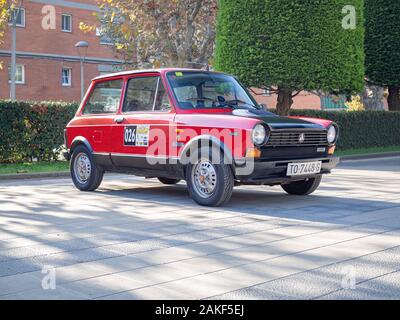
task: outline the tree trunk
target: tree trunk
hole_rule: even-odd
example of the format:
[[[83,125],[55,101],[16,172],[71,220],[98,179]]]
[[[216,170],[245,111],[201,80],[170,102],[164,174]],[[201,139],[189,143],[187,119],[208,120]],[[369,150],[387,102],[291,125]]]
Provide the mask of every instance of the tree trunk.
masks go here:
[[[361,97],[365,108],[365,110],[384,110],[384,88],[379,86],[371,85],[366,85]]]
[[[400,97],[399,93],[400,87],[398,86],[390,86],[388,87],[389,91],[388,101],[389,111],[400,111]]]
[[[291,107],[293,103],[292,93],[294,93],[290,90],[285,88],[278,88],[277,109],[277,113],[282,116],[287,116]]]

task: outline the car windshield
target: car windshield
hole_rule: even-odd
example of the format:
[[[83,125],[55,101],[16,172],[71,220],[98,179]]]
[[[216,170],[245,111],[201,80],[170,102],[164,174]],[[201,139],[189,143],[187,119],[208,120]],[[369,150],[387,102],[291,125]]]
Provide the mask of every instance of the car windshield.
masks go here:
[[[167,77],[180,108],[185,109],[227,108],[240,109],[261,109],[243,86],[233,77],[223,74],[208,72],[198,72],[190,71],[188,72],[181,71],[169,72]]]

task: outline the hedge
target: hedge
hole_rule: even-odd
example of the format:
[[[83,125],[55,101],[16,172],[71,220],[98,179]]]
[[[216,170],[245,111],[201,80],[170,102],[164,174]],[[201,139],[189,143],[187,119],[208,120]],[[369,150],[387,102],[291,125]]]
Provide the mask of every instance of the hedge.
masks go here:
[[[0,162],[6,163],[15,162],[30,161],[36,159],[45,161],[58,159],[60,151],[60,147],[63,143],[63,131],[66,125],[73,117],[79,105],[75,103],[45,102],[36,103],[28,102],[22,102],[0,101]]]
[[[36,159],[45,161],[57,159],[60,152],[59,148],[63,143],[63,131],[66,125],[73,117],[78,107],[76,103],[43,102],[39,103],[20,102],[0,101],[0,163],[29,161]],[[372,111],[349,112],[339,111],[295,110],[291,110],[291,115],[330,119],[336,122],[340,129],[340,138],[338,144],[340,150],[375,147],[400,146],[400,112]]]
[[[305,116],[317,118],[322,118],[332,120],[338,124],[340,131],[340,135],[338,143],[338,149],[343,150],[364,148],[379,147],[400,146],[400,112],[374,111],[356,111],[352,112],[340,111],[301,110],[291,110],[290,114],[294,116]]]

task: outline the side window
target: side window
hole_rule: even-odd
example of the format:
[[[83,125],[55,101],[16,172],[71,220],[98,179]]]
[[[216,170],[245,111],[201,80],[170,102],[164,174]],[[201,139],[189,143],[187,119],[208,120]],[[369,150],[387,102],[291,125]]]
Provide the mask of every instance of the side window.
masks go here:
[[[159,77],[159,81],[157,95],[154,107],[154,110],[159,111],[166,111],[166,112],[171,110],[171,106],[167,92],[160,78]]]
[[[123,112],[148,111],[152,111],[154,106],[155,98],[159,77],[153,77],[141,77],[133,78],[128,81],[127,91],[123,108]]]
[[[83,114],[95,114],[116,113],[119,107],[123,81],[120,79],[116,80],[101,82],[95,85],[94,89],[93,89],[89,99],[84,108]]]

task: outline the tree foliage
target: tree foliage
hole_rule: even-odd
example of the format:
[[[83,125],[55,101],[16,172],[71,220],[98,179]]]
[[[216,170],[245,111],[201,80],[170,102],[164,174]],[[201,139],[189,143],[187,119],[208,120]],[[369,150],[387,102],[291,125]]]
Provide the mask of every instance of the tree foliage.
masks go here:
[[[364,83],[364,38],[363,15],[363,0],[280,0],[239,0],[235,1],[220,0],[217,27],[216,68],[237,75],[246,85],[275,90],[278,94],[278,112],[283,115],[288,112],[294,97],[301,90],[313,91],[318,90],[335,93],[349,93],[361,91]],[[342,21],[347,17],[341,10],[351,4],[355,10],[356,23],[354,29],[343,29]]]
[[[365,0],[366,34],[365,42],[366,64],[366,76],[372,84],[389,87],[389,97],[388,99],[390,110],[400,110],[400,100],[399,96],[400,82],[400,20],[399,16],[400,8],[400,1],[374,0]]]
[[[10,4],[8,0],[0,0],[0,44],[2,43],[2,39],[4,35],[5,28],[6,28],[9,17],[10,9]],[[0,69],[2,68],[2,64],[0,60]]]
[[[2,40],[4,36],[4,33],[8,24],[10,17],[12,11],[17,5],[22,3],[22,0],[0,0],[0,45],[2,44]],[[2,63],[0,60],[0,69],[2,69]]]
[[[98,0],[101,11],[99,15],[102,25],[101,32],[115,43],[117,52],[121,54],[125,59],[140,67],[149,66],[204,66],[212,56],[215,42],[215,27],[217,0]]]

